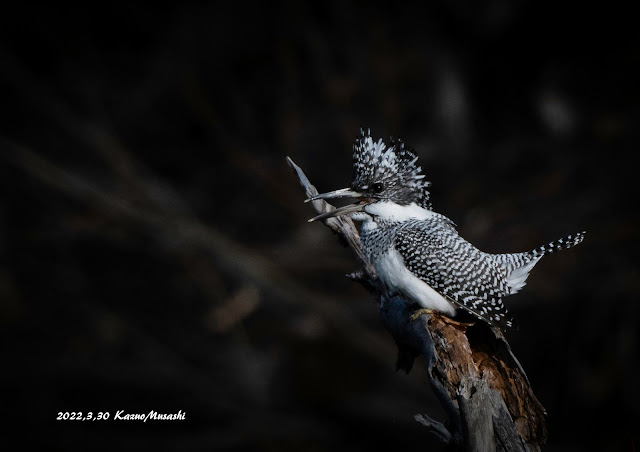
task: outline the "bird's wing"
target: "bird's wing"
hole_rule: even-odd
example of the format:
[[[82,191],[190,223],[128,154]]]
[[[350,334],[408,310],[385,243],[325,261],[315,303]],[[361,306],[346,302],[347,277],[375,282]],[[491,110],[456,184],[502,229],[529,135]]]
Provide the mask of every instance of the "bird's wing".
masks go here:
[[[502,326],[511,326],[511,319],[506,316],[507,311],[502,301],[502,296],[509,294],[504,270],[484,253],[478,250],[459,236],[451,225],[443,222],[417,221],[410,221],[397,229],[394,244],[396,249],[402,256],[408,269],[435,290],[457,306],[490,323]]]

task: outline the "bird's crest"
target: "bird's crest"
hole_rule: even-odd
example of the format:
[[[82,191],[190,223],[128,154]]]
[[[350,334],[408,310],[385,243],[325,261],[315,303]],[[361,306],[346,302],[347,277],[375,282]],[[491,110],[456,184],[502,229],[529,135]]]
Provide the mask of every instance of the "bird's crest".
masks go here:
[[[425,175],[421,174],[422,168],[416,164],[418,159],[413,150],[399,139],[391,139],[388,148],[381,138],[376,143],[371,139],[370,130],[365,131],[361,128],[361,136],[356,139],[353,148],[353,162],[354,174],[351,186],[355,189],[369,189],[378,182],[383,184],[386,197],[396,201],[415,202],[422,207],[431,210],[432,206],[427,188],[432,184],[424,179]]]

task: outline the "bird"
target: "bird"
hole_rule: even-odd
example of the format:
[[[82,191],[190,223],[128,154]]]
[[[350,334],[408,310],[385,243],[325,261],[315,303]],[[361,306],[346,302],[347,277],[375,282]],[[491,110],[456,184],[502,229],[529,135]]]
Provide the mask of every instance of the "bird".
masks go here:
[[[451,319],[461,312],[467,312],[480,320],[503,329],[514,326],[514,320],[504,305],[503,298],[517,293],[523,288],[533,267],[546,255],[578,245],[585,237],[585,231],[570,235],[527,252],[492,254],[481,251],[459,235],[454,222],[444,215],[434,212],[428,187],[432,184],[424,178],[415,150],[398,138],[390,138],[388,145],[381,139],[374,141],[369,130],[362,129],[353,146],[353,177],[349,187],[309,197],[305,202],[338,198],[355,198],[356,202],[313,217],[309,222],[345,215],[361,222],[360,239],[366,257],[375,269],[378,277],[389,293],[402,295],[421,307],[417,312],[439,313]]]

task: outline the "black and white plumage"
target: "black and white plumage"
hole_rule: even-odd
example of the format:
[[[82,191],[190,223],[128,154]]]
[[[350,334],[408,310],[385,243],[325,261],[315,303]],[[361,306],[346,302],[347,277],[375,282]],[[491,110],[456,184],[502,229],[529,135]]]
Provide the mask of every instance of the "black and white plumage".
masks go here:
[[[504,327],[512,324],[502,299],[519,291],[525,284],[530,271],[544,255],[579,244],[584,239],[584,231],[528,252],[508,254],[489,254],[481,251],[459,236],[452,221],[443,215],[433,212],[428,191],[429,182],[425,181],[415,155],[401,140],[392,140],[388,148],[382,140],[374,142],[369,133],[362,131],[354,146],[353,158],[354,174],[351,187],[315,196],[310,199],[324,199],[338,197],[358,197],[360,202],[317,216],[313,220],[347,214],[362,222],[361,239],[366,254],[388,291],[401,293],[422,307],[453,316],[460,308],[490,323]]]
[[[432,184],[424,179],[425,175],[421,174],[421,167],[416,165],[418,158],[400,139],[392,139],[388,148],[381,139],[376,142],[372,141],[369,130],[366,135],[362,130],[361,135],[355,142],[353,148],[353,165],[354,171],[351,185],[353,189],[376,191],[375,187],[384,186],[384,191],[377,190],[379,199],[401,200],[414,202],[421,207],[428,209],[432,208],[429,193],[426,189]]]

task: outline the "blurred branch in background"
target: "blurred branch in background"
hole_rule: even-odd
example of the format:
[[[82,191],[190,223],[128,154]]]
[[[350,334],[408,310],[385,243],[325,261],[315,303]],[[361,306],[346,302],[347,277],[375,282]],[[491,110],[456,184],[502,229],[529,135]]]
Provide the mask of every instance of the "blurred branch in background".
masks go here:
[[[189,247],[204,251],[214,258],[218,268],[235,279],[251,281],[261,290],[277,296],[277,300],[295,305],[309,306],[328,323],[351,338],[370,354],[377,355],[373,350],[384,350],[385,346],[378,334],[354,326],[332,299],[311,292],[290,279],[277,264],[221,234],[210,225],[206,226],[191,214],[188,204],[171,187],[133,157],[117,139],[105,130],[82,120],[9,56],[5,55],[6,63],[4,69],[38,107],[69,134],[102,157],[111,170],[111,175],[101,174],[101,178],[111,178],[110,187],[102,186],[78,172],[62,168],[31,149],[1,137],[3,147],[9,151],[5,155],[13,164],[52,188],[104,211],[107,215],[143,228],[148,236],[156,237],[160,246],[172,250]],[[252,157],[245,153],[243,158],[233,157],[239,165],[249,162],[246,168],[254,174],[271,182],[270,187],[281,186],[255,164],[251,164]],[[215,127],[218,122],[213,120],[211,124],[225,141],[232,142],[221,127]],[[240,150],[236,147],[226,151],[230,156]],[[209,107],[205,107],[209,113],[206,117],[216,117]],[[232,297],[229,302],[241,300],[245,298]],[[218,312],[230,312],[231,306]],[[224,325],[228,320],[220,320]]]
[[[211,227],[204,225],[192,216],[171,209],[172,205],[182,205],[176,193],[168,193],[174,202],[167,202],[163,199],[150,198],[145,200],[131,199],[115,194],[80,176],[58,167],[33,151],[2,138],[4,148],[11,150],[11,161],[29,175],[35,177],[48,186],[103,210],[120,221],[126,221],[145,229],[147,235],[158,238],[158,245],[171,249],[181,249],[194,248],[208,253],[221,271],[238,279],[249,281],[264,292],[274,295],[283,308],[288,305],[299,305],[320,315],[326,323],[363,352],[381,360],[385,349],[390,354],[391,348],[379,333],[375,333],[346,317],[345,311],[339,308],[333,299],[309,291],[287,276],[277,264],[224,236]],[[243,306],[231,307],[215,311],[236,317],[238,312],[255,309],[258,302],[256,298],[247,305],[242,297],[236,296],[229,300],[230,303],[243,303]],[[136,178],[144,193],[159,192],[161,187],[154,186],[152,181]],[[230,319],[221,319],[219,324],[226,324]],[[164,184],[161,189],[166,192],[168,187]]]

